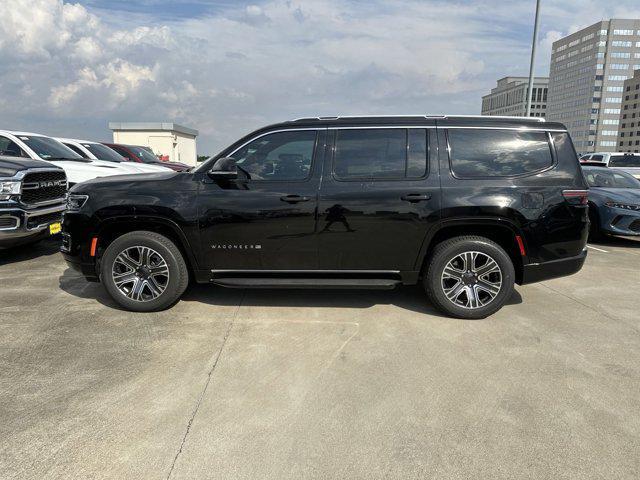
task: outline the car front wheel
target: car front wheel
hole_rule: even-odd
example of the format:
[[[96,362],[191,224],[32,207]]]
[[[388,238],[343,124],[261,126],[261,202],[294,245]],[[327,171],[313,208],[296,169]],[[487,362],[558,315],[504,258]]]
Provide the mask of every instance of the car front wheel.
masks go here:
[[[484,237],[472,236],[462,236],[447,240],[436,246],[431,257],[424,280],[425,289],[430,300],[442,313],[459,318],[470,319],[484,318],[498,311],[513,294],[515,274],[513,264],[508,254],[498,244]]]
[[[158,311],[167,308],[175,303],[186,289],[189,277],[187,268],[181,252],[171,240],[164,236],[154,232],[144,231],[135,231],[123,235],[114,240],[107,248],[101,260],[101,281],[113,299],[120,305],[128,310],[142,312]]]

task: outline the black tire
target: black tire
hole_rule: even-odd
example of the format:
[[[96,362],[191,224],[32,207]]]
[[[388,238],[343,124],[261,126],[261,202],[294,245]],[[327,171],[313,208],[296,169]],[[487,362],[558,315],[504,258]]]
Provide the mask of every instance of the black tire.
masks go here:
[[[512,295],[514,290],[515,271],[511,259],[504,249],[494,242],[484,237],[476,236],[461,236],[446,240],[436,246],[430,258],[423,282],[428,298],[438,310],[450,316],[465,319],[479,319],[487,317],[500,309]],[[467,307],[455,303],[447,297],[443,283],[448,282],[456,283],[456,280],[443,280],[443,273],[446,266],[464,252],[479,252],[478,260],[488,258],[493,259],[499,268],[499,272],[494,272],[490,278],[481,274],[480,283],[485,286],[484,280],[492,280],[497,284],[500,278],[500,284],[494,297],[490,299],[491,295],[486,291],[480,291],[477,295],[482,298],[480,303]],[[476,276],[471,273],[465,273],[464,282],[471,282],[478,281]],[[461,292],[457,300],[463,299],[465,303],[469,301],[466,292]],[[466,286],[461,278],[459,285]],[[482,263],[477,271],[482,272]]]
[[[147,231],[135,231],[123,235],[114,240],[107,248],[101,260],[100,279],[107,291],[116,302],[127,310],[139,312],[150,312],[163,310],[175,304],[184,292],[188,285],[189,275],[185,261],[178,247],[168,238],[158,233]],[[138,295],[141,299],[137,300],[129,297],[119,289],[113,277],[114,264],[119,255],[126,251],[135,251],[135,247],[141,247],[153,250],[155,259],[161,258],[166,264],[167,275],[158,277],[164,289],[157,297],[153,298],[154,292],[148,287]],[[131,290],[134,288],[124,285],[125,289]],[[114,268],[123,267],[121,263]]]

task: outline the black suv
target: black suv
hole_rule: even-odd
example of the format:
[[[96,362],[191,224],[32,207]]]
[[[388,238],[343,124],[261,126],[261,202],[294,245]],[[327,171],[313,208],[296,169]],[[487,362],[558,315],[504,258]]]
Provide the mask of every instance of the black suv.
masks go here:
[[[62,213],[66,207],[67,180],[64,170],[44,161],[22,158],[0,156],[0,249],[36,241],[60,232]]]
[[[155,311],[172,305],[186,289],[189,279],[230,287],[295,288],[360,288],[389,289],[398,285],[422,283],[431,302],[444,313],[463,318],[482,318],[498,310],[512,295],[514,283],[524,284],[577,272],[585,262],[588,224],[586,183],[570,138],[564,125],[523,118],[430,116],[305,118],[265,127],[244,137],[195,170],[97,179],[73,187],[63,223],[63,252],[67,262],[93,281],[100,280],[114,299],[128,310]]]

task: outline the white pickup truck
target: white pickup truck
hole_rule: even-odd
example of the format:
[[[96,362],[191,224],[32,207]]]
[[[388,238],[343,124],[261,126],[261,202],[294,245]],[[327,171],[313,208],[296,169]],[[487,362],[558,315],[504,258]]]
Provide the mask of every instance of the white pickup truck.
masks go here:
[[[640,154],[632,153],[597,153],[587,154],[580,157],[580,162],[583,163],[587,162],[592,163],[601,163],[610,168],[624,171],[639,179],[640,179]]]
[[[54,138],[86,159],[97,160],[114,163],[121,167],[129,169],[134,173],[144,173],[165,172],[170,169],[164,166],[133,162],[128,161],[114,150],[105,145],[97,142],[84,140],[57,137]]]
[[[28,158],[45,161],[61,168],[65,171],[69,186],[92,179],[100,177],[126,174],[139,173],[135,170],[113,162],[106,162],[98,160],[86,159],[53,138],[34,133],[0,130],[0,155]]]

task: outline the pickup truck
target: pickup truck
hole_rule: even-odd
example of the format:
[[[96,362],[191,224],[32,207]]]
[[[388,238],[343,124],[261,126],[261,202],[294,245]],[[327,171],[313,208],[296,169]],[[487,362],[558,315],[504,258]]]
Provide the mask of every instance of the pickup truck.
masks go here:
[[[0,155],[27,158],[49,162],[49,166],[58,166],[64,170],[70,186],[95,178],[102,177],[135,173],[131,169],[122,167],[117,163],[86,159],[53,138],[35,133],[0,130]]]
[[[580,159],[581,164],[587,163],[593,165],[600,163],[607,167],[614,169],[623,171],[630,174],[639,179],[640,179],[640,154],[628,153],[595,153],[583,155]]]
[[[22,158],[0,156],[0,250],[17,245],[37,241],[60,232],[62,215],[66,207],[67,180],[64,170],[44,161]]]
[[[161,172],[171,170],[167,167],[157,164],[149,164],[130,161],[112,149],[107,146],[97,142],[84,140],[64,138],[54,138],[58,141],[86,159],[102,162],[111,162],[119,167],[130,170],[130,173],[148,173]]]

